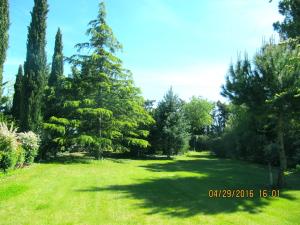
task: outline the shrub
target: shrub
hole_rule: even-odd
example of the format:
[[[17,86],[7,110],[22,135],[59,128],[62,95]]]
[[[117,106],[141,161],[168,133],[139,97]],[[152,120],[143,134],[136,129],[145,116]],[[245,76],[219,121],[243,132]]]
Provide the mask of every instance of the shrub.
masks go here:
[[[38,136],[34,133],[30,131],[31,132],[21,133],[17,134],[18,139],[21,143],[23,150],[24,148],[25,154],[25,163],[28,164],[32,164],[34,160],[38,153],[39,143],[40,141]]]
[[[5,171],[10,168],[14,168],[15,167],[17,163],[23,163],[22,160],[22,149],[18,147],[20,146],[17,140],[16,134],[16,130],[13,126],[12,124],[10,128],[9,129],[5,123],[0,123],[0,168],[4,170]]]

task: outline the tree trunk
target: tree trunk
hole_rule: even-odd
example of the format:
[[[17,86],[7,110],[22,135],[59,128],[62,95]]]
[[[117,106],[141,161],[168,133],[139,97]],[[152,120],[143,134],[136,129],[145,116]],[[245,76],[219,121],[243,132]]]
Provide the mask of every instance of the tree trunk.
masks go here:
[[[277,184],[279,188],[283,187],[285,185],[284,172],[286,170],[287,166],[287,161],[284,146],[284,140],[283,121],[283,117],[281,113],[280,114],[278,120],[278,135],[279,153],[279,160],[280,164],[278,174],[278,179]]]
[[[196,146],[196,136],[194,134],[194,152],[196,148],[195,144]]]
[[[271,162],[268,162],[269,175],[270,187],[273,187],[274,183],[273,185],[273,178],[272,169]]]

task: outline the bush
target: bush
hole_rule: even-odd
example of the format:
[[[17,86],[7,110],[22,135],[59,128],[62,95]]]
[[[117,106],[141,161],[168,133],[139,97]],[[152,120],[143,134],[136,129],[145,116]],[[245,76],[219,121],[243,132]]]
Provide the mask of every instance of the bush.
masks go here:
[[[22,156],[23,152],[21,147],[20,149],[20,145],[17,140],[16,134],[16,130],[12,125],[9,129],[5,123],[0,123],[0,168],[4,170],[5,171],[10,168],[14,168],[15,167],[17,163],[22,164]]]
[[[34,160],[38,153],[39,143],[40,141],[38,136],[34,133],[30,131],[31,132],[21,133],[17,134],[18,139],[21,143],[23,150],[24,148],[25,154],[25,163],[28,164],[32,164]]]

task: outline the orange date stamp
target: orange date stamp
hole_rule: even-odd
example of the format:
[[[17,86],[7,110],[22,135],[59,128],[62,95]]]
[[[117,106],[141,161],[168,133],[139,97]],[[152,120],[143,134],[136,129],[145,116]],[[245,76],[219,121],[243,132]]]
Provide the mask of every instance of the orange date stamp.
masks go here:
[[[280,191],[275,189],[270,190],[264,189],[259,190],[249,189],[212,189],[208,191],[208,197],[211,198],[253,198],[258,197],[262,198],[273,197],[280,197]]]

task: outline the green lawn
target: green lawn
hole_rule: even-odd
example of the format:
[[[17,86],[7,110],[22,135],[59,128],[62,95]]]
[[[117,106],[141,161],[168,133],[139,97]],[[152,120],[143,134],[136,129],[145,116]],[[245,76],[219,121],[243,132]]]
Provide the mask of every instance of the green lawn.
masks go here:
[[[106,159],[101,161],[85,160],[73,160],[44,164],[36,164],[31,167],[18,170],[6,175],[0,175],[0,224],[7,225],[35,224],[39,225],[48,224],[122,224],[144,224],[159,225],[172,224],[176,225],[189,224],[233,224],[244,225],[251,224],[276,225],[287,224],[296,225],[300,224],[300,175],[293,174],[288,177],[289,187],[281,192],[281,198],[259,198],[256,190],[265,188],[269,178],[265,169],[260,166],[243,162],[215,158],[205,153],[190,153],[186,156],[177,157],[176,160],[144,160]],[[208,198],[208,189],[225,189],[223,188],[246,189],[255,189],[256,198]]]

